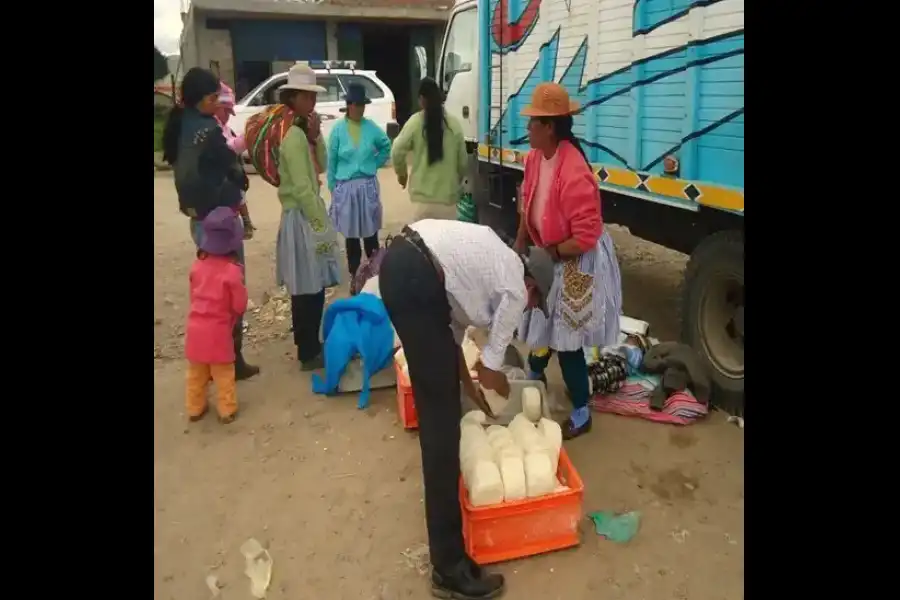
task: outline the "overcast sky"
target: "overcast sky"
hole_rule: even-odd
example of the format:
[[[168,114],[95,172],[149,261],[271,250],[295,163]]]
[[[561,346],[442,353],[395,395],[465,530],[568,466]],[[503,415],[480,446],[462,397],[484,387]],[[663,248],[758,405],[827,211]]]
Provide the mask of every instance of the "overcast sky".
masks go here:
[[[179,39],[182,28],[180,13],[183,0],[154,0],[154,40],[155,44],[163,54],[177,54],[179,50]]]

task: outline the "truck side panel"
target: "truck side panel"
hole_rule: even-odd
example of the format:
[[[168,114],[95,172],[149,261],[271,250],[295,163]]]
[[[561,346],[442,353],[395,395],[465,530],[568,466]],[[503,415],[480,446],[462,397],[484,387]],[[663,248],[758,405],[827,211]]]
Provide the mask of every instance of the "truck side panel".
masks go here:
[[[699,204],[741,213],[743,209],[743,0],[484,0],[479,11],[481,35],[489,37],[490,58],[482,57],[482,79],[490,88],[490,109],[479,127],[479,142],[489,136],[490,144],[480,144],[479,155],[483,160],[496,159],[501,148],[504,161],[520,162],[527,149],[527,120],[519,114],[539,82],[557,80],[584,109],[575,118],[575,131],[595,168],[602,188],[695,210]],[[677,158],[678,171],[664,175],[664,158]]]

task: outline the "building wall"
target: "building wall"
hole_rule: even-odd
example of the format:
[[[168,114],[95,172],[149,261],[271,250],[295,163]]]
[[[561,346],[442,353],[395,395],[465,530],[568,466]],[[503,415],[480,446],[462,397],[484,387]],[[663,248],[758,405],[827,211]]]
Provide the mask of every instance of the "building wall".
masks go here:
[[[226,29],[210,29],[207,25],[207,17],[202,10],[194,9],[188,13],[185,23],[181,52],[182,58],[182,75],[187,69],[197,66],[217,70],[221,79],[233,88],[235,81],[235,55],[230,31]],[[340,56],[338,48],[338,19],[325,19],[326,60],[339,60],[345,57]],[[434,28],[434,49],[433,64],[438,68],[446,23],[435,23]]]

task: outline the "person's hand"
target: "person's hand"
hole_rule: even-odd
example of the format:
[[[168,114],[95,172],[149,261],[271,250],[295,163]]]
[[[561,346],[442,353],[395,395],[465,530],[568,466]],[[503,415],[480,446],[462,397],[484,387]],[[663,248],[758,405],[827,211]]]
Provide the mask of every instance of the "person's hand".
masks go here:
[[[256,229],[250,221],[244,221],[244,229],[243,240],[252,240],[253,236]]]
[[[407,185],[408,179],[408,175],[404,174],[400,175],[398,175],[398,183],[400,184],[401,188],[405,189]]]
[[[312,112],[309,117],[307,123],[307,130],[308,136],[312,141],[316,141],[320,135],[321,131],[321,124],[320,119],[318,113]]]
[[[467,386],[466,395],[477,405],[479,409],[483,411],[488,418],[495,419],[496,417],[486,399],[483,391],[480,386],[473,384],[471,386]]]
[[[486,367],[479,359],[474,366],[477,373],[480,385],[485,388],[495,391],[503,397],[508,399],[510,392],[510,386],[506,375],[500,371],[496,371]]]
[[[528,246],[526,237],[517,237],[514,243],[513,248],[518,254],[523,255],[527,252]]]
[[[556,245],[546,246],[546,250],[547,252],[553,260],[554,262],[558,262],[562,260],[562,259],[559,253],[558,246]]]

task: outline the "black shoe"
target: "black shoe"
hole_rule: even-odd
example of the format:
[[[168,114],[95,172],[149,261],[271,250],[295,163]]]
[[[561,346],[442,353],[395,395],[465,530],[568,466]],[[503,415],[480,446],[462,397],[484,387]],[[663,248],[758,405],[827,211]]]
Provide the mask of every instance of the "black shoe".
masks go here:
[[[260,373],[260,367],[246,363],[241,355],[236,359],[235,368],[235,380],[240,381],[248,379]]]
[[[574,427],[573,423],[571,419],[567,420],[562,429],[563,429],[562,434],[563,440],[571,440],[583,434],[590,432],[592,425],[592,418],[590,415],[587,420],[581,427]]]
[[[486,574],[468,558],[461,562],[448,573],[440,573],[436,569],[432,571],[432,595],[437,598],[457,600],[484,600],[500,597],[505,591],[505,580],[502,574]]]
[[[314,358],[307,361],[300,361],[301,371],[307,372],[316,370],[324,368],[324,360],[321,353]]]

